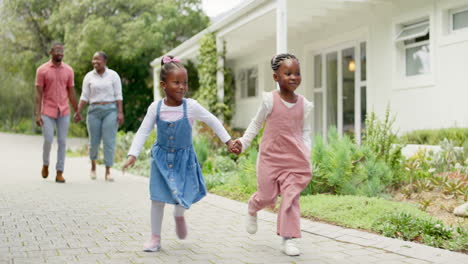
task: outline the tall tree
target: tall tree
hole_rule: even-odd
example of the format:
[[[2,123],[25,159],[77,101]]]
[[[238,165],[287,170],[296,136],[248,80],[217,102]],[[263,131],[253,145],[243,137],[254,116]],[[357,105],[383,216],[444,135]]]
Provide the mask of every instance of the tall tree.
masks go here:
[[[79,0],[69,1],[47,0],[3,0],[0,19],[3,23],[0,27],[0,47],[6,47],[9,55],[0,61],[6,70],[24,77],[27,84],[32,86],[36,67],[48,59],[48,44],[57,39],[65,44],[65,61],[75,69],[75,83],[79,94],[84,74],[92,69],[91,58],[94,52],[98,50],[105,51],[109,56],[108,66],[119,73],[122,80],[126,120],[124,130],[135,130],[144,116],[147,107],[153,99],[152,86],[152,74],[149,64],[152,59],[170,50],[200,31],[208,25],[209,19],[201,10],[200,0],[141,0],[137,1],[119,0]]]

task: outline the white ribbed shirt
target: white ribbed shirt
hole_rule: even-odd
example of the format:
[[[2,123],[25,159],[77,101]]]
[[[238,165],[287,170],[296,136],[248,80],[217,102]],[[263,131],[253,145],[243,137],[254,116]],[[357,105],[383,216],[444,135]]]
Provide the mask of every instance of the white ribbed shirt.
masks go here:
[[[231,137],[218,119],[195,100],[190,98],[186,99],[187,107],[187,116],[191,124],[196,120],[206,123],[216,134],[223,143],[226,143]],[[148,107],[147,113],[134,138],[128,154],[137,157],[139,154],[148,136],[155,127],[158,102],[154,102]],[[160,115],[161,120],[171,122],[181,119],[183,116],[183,105],[174,107],[165,105],[164,100],[161,104]]]
[[[113,102],[118,100],[122,100],[122,89],[121,80],[118,74],[114,71],[106,67],[104,73],[101,75],[95,70],[89,72],[85,75],[82,86],[82,92],[80,100],[85,101],[90,103],[90,104],[98,102]]]
[[[250,123],[243,136],[239,139],[242,144],[242,152],[246,150],[249,146],[251,142],[255,137],[263,126],[263,124],[266,120],[268,116],[271,112],[273,107],[273,92],[263,92],[263,100],[261,105],[257,113]],[[303,135],[303,139],[305,144],[310,151],[311,147],[311,141],[310,137],[311,129],[311,121],[308,115],[311,113],[314,106],[313,103],[304,98],[304,110]],[[296,103],[290,103],[285,101],[281,98],[281,102],[285,104],[289,108],[293,107]]]

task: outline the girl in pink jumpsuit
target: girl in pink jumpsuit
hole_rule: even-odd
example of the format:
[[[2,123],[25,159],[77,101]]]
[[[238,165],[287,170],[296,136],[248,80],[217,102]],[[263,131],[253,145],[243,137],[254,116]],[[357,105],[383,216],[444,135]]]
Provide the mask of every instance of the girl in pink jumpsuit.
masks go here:
[[[256,116],[250,124],[243,137],[236,141],[236,146],[244,152],[265,121],[265,126],[257,162],[257,177],[258,189],[249,200],[246,228],[251,235],[257,231],[257,212],[268,206],[275,206],[278,195],[282,197],[277,220],[277,234],[283,238],[282,250],[285,254],[293,256],[301,254],[292,238],[300,238],[300,210],[299,199],[301,191],[308,185],[312,176],[310,160],[310,121],[308,121],[308,115],[311,111],[313,104],[309,102],[302,96],[295,93],[301,82],[300,68],[298,59],[293,54],[279,54],[272,58],[271,65],[274,72],[273,77],[278,84],[280,89],[269,93],[264,93],[263,102]]]

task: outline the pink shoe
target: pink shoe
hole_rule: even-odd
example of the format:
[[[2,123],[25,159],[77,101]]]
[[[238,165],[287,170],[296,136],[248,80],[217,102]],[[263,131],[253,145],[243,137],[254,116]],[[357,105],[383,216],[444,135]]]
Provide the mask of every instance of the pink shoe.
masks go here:
[[[148,252],[156,252],[160,250],[161,246],[160,240],[161,240],[160,236],[158,235],[151,235],[151,236],[150,240],[145,243],[144,242],[144,247],[143,251]]]
[[[176,233],[179,239],[185,239],[187,235],[187,228],[184,216],[179,216],[181,217],[175,217],[176,231]]]

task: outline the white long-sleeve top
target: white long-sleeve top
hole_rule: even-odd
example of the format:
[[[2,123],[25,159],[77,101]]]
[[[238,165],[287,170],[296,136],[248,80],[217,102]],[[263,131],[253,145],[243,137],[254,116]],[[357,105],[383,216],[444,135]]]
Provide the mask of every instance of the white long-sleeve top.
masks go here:
[[[273,107],[273,92],[263,92],[263,100],[261,105],[257,113],[250,123],[243,136],[239,139],[242,144],[242,152],[246,150],[249,146],[251,142],[255,137],[263,126],[263,124],[268,116],[271,112]],[[308,118],[314,106],[312,102],[310,102],[304,98],[304,111],[303,134],[303,139],[305,144],[310,151],[311,147],[311,141],[310,137],[311,129],[311,120]],[[281,102],[285,104],[289,108],[293,107],[296,103],[290,103],[285,101],[281,98]]]
[[[206,123],[216,134],[223,143],[225,143],[231,139],[231,137],[218,119],[195,100],[190,98],[186,99],[187,107],[187,116],[191,124],[196,120]],[[154,102],[148,107],[147,113],[134,138],[128,154],[137,157],[148,136],[155,127],[158,102]],[[178,120],[183,118],[183,105],[173,107],[165,105],[164,100],[161,104],[160,115],[161,120],[171,122]]]
[[[95,70],[90,71],[85,75],[82,86],[82,92],[80,100],[85,101],[90,103],[90,104],[98,102],[113,102],[118,100],[122,100],[122,89],[121,80],[118,74],[114,71],[106,67],[104,73],[101,75]]]

